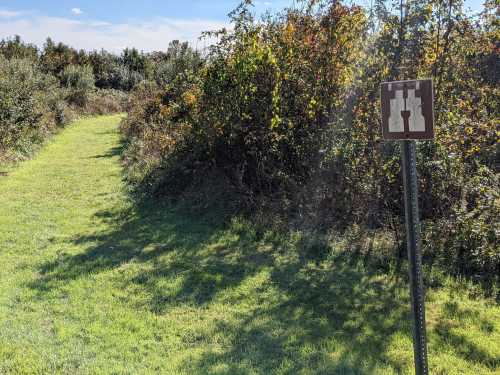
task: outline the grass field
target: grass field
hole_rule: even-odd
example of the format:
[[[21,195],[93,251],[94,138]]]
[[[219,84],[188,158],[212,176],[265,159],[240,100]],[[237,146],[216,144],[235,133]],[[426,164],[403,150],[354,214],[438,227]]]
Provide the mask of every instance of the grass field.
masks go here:
[[[110,116],[79,121],[62,132],[33,159],[22,164],[0,179],[0,374],[389,374],[412,374],[413,356],[407,286],[391,277],[370,270],[354,261],[338,245],[318,258],[311,258],[301,248],[304,242],[300,235],[281,236],[269,231],[257,230],[240,217],[222,225],[215,215],[193,215],[184,210],[146,201],[134,204],[127,196],[119,160],[120,146],[117,128],[120,116]],[[500,374],[500,307],[492,301],[470,298],[461,286],[452,282],[446,287],[427,293],[430,374]]]

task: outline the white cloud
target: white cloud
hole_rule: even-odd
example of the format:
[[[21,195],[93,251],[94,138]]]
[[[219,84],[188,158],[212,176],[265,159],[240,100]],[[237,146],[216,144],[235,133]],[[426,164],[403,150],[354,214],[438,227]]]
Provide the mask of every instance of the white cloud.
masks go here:
[[[188,20],[164,18],[158,18],[148,21],[128,23],[110,23],[97,20],[87,21],[65,18],[34,15],[29,17],[25,17],[0,21],[0,39],[18,34],[23,40],[42,46],[48,36],[55,41],[61,41],[78,49],[93,50],[99,50],[103,48],[109,51],[118,52],[127,47],[134,47],[147,52],[155,50],[166,50],[170,41],[175,39],[192,43],[193,47],[201,49],[210,45],[210,41],[197,41],[202,31],[215,30],[230,26],[222,22],[209,20]]]
[[[256,1],[253,3],[257,6],[264,6],[269,7],[273,5],[270,1]]]
[[[71,12],[76,15],[80,15],[84,13],[83,12],[80,8],[73,8],[72,7]]]
[[[19,12],[4,10],[0,9],[0,18],[11,18],[16,17],[22,14]]]

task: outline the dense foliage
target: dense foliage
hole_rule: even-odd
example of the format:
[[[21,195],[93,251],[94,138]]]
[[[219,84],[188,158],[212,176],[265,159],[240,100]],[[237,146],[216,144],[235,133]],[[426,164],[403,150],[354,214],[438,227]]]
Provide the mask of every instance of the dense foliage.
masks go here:
[[[22,153],[29,150],[31,143],[35,143],[52,131],[59,121],[61,115],[59,111],[62,99],[57,90],[57,83],[55,78],[39,71],[33,62],[27,58],[7,60],[0,55],[0,155],[6,153],[7,149],[15,149]]]
[[[41,50],[32,44],[24,43],[19,36],[0,40],[0,160],[21,158],[28,155],[32,149],[55,130],[79,114],[102,114],[123,111],[129,91],[144,81],[154,79],[158,82],[166,82],[175,77],[180,68],[172,64],[173,56],[191,53],[186,46],[174,41],[168,51],[145,54],[133,48],[124,50],[120,56],[104,51],[79,51],[62,43],[56,43],[49,37]]]
[[[498,285],[500,258],[498,238],[500,210],[499,181],[497,160],[499,107],[498,4],[493,0],[487,1],[483,13],[474,17],[464,13],[461,2],[440,0],[410,0],[395,4],[379,0],[369,9],[344,5],[338,1],[304,1],[294,8],[256,22],[251,15],[251,0],[246,0],[231,14],[234,29],[208,33],[219,40],[202,63],[194,52],[175,54],[169,65],[181,67],[165,79],[158,79],[158,70],[154,71],[153,79],[138,86],[132,94],[128,109],[129,116],[121,126],[128,144],[125,156],[130,180],[147,191],[158,194],[175,194],[216,184],[227,193],[235,193],[242,208],[254,210],[261,208],[292,223],[317,228],[347,228],[356,225],[367,230],[391,232],[397,248],[402,248],[403,216],[398,143],[382,142],[380,135],[379,84],[387,80],[432,77],[435,85],[437,135],[435,142],[420,142],[418,151],[426,262],[455,275],[465,275],[481,280],[492,292]]]
[[[87,65],[83,66],[75,65],[67,65],[61,73],[61,82],[69,91],[68,98],[69,102],[84,107],[88,101],[88,95],[95,87],[95,82],[93,73],[91,67]]]

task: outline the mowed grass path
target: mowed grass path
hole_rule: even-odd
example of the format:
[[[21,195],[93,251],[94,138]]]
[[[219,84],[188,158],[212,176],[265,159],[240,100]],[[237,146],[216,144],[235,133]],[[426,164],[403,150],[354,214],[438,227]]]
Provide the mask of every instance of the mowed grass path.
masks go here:
[[[32,160],[24,163],[5,177],[0,177],[0,374],[400,374],[411,374],[413,358],[407,287],[400,281],[367,270],[337,249],[326,252],[296,235],[284,237],[255,228],[242,219],[234,218],[222,226],[216,215],[194,215],[152,202],[133,203],[127,198],[119,159],[120,147],[117,129],[120,116],[111,116],[79,121],[62,132]],[[465,290],[452,286],[428,292],[429,353],[431,374],[499,374],[500,356],[500,309],[494,302],[480,299],[471,300]]]

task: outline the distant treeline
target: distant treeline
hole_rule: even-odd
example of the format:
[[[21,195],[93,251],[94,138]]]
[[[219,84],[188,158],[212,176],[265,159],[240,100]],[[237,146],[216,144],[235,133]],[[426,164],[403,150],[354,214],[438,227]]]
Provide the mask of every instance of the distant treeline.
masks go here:
[[[0,160],[25,158],[39,144],[59,127],[81,114],[99,114],[123,111],[126,105],[128,92],[141,82],[154,81],[160,86],[172,80],[176,64],[183,59],[173,57],[189,55],[192,62],[199,65],[201,59],[198,54],[190,49],[187,44],[176,41],[171,42],[166,52],[143,53],[134,48],[124,50],[119,56],[103,50],[90,52],[75,49],[63,43],[55,43],[52,39],[48,38],[42,48],[23,42],[19,36],[0,40]]]
[[[177,41],[171,41],[166,52],[158,52],[146,53],[140,52],[135,48],[125,48],[119,56],[104,50],[88,52],[84,50],[77,50],[63,43],[56,43],[49,37],[41,49],[32,44],[24,43],[18,35],[14,37],[0,41],[0,52],[7,60],[16,59],[26,59],[37,64],[41,72],[52,75],[59,78],[64,85],[64,72],[70,66],[89,67],[92,71],[95,87],[102,89],[111,89],[129,91],[137,84],[145,80],[154,80],[160,84],[171,78],[169,74],[174,56],[189,54],[196,60],[201,60],[199,54],[188,47],[188,44]]]

